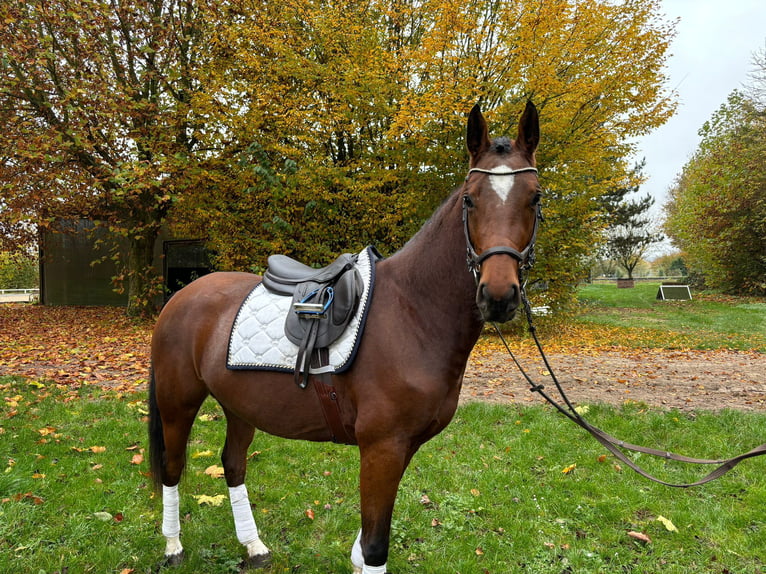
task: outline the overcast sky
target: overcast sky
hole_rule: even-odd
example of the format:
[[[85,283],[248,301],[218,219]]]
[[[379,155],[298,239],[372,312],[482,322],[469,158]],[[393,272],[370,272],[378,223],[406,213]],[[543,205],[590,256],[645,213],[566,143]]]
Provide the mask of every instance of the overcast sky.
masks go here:
[[[637,159],[646,158],[645,175],[650,177],[639,191],[640,196],[650,192],[656,199],[653,211],[658,217],[661,213],[661,207],[667,199],[667,190],[697,147],[700,140],[698,130],[727,99],[728,95],[748,82],[748,74],[753,71],[752,55],[766,47],[766,0],[663,0],[664,11],[668,19],[680,18],[675,39],[670,46],[670,57],[668,61],[669,86],[678,93],[678,108],[675,114],[665,125],[639,140]]]

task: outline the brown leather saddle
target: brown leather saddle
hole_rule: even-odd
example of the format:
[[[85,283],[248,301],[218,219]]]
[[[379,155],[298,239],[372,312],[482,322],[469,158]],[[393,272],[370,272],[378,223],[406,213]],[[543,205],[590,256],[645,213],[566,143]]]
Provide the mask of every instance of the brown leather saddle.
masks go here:
[[[291,310],[285,320],[285,336],[299,347],[295,369],[295,381],[302,389],[308,385],[312,356],[320,349],[326,348],[340,337],[354,316],[364,289],[363,281],[355,266],[358,256],[354,254],[343,254],[328,266],[319,269],[313,268],[284,255],[273,255],[268,258],[268,268],[263,277],[263,286],[273,293],[292,297]]]

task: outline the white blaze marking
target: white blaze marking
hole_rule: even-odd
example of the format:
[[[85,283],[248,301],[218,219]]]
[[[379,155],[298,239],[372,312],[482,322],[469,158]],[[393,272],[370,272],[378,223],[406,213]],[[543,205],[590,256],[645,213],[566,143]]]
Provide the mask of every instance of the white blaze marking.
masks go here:
[[[504,204],[514,183],[515,175],[490,175],[489,178],[490,184],[492,188]],[[493,168],[489,171],[503,173],[512,171],[512,167],[504,165],[500,165]]]

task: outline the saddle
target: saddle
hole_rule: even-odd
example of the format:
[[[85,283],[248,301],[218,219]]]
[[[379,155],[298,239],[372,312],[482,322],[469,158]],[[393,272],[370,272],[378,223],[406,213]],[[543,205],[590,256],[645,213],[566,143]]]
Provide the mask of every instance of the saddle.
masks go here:
[[[284,255],[273,255],[268,258],[268,268],[263,276],[263,287],[274,293],[292,297],[291,312],[287,314],[285,322],[285,336],[299,347],[295,368],[295,381],[302,389],[308,385],[312,356],[320,349],[325,348],[338,339],[354,316],[364,288],[362,279],[355,266],[357,254],[343,254],[328,266],[320,269],[312,268]]]

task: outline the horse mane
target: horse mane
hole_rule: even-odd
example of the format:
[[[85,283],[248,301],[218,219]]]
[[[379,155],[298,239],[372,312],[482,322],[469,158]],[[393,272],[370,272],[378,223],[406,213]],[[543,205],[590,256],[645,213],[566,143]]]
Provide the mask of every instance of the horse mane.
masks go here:
[[[405,244],[397,253],[405,251],[413,244],[418,244],[423,238],[423,236],[430,234],[431,231],[441,226],[445,219],[445,211],[449,211],[452,206],[452,201],[461,189],[460,185],[451,191],[447,196],[443,198],[441,202],[420,228]]]

